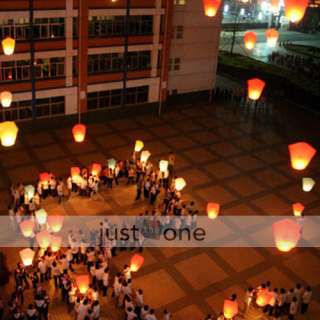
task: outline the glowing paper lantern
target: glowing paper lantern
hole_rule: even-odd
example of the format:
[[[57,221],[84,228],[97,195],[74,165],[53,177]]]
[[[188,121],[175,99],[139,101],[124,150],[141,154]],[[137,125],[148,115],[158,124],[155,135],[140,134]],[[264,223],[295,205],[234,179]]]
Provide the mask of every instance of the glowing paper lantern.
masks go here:
[[[80,168],[78,167],[71,167],[71,178],[74,178],[79,176],[80,174]]]
[[[271,0],[270,3],[271,7],[271,11],[274,13],[278,13],[279,11],[279,0]]]
[[[272,29],[267,29],[265,32],[266,40],[267,38],[267,43],[268,47],[273,48],[275,47],[278,41],[279,37],[279,33],[276,29],[270,28]]]
[[[28,185],[24,188],[25,194],[26,196],[29,201],[33,199],[35,192],[35,187],[32,185]]]
[[[0,123],[0,137],[2,146],[7,147],[13,146],[15,144],[18,132],[19,129],[15,123],[16,122],[10,121],[7,121]]]
[[[283,252],[287,252],[294,248],[297,244],[299,240],[301,235],[300,231],[301,229],[300,225],[293,221],[288,219],[283,219],[283,220],[273,223],[273,233],[274,239],[276,246],[279,250]]]
[[[135,145],[134,151],[137,152],[139,152],[143,149],[144,145],[143,141],[139,140],[136,140]]]
[[[210,17],[214,17],[217,13],[219,9],[221,2],[221,0],[203,0],[204,11],[206,16]]]
[[[166,160],[161,160],[159,163],[159,168],[161,172],[167,172],[168,168],[168,166],[169,162]]]
[[[130,265],[130,269],[132,272],[136,272],[140,269],[144,262],[144,257],[140,255],[136,254],[131,258]]]
[[[97,163],[93,163],[91,167],[91,171],[92,175],[97,176],[99,176],[102,169],[101,165]]]
[[[252,79],[248,80],[248,97],[252,100],[258,100],[260,97],[265,86],[265,82],[257,78]]]
[[[182,178],[178,178],[176,179],[175,180],[175,188],[177,191],[181,191],[186,185],[186,183],[184,179]]]
[[[238,313],[238,302],[236,301],[234,301],[227,299],[224,302],[223,309],[223,313],[225,318],[227,319],[231,319],[235,317]]]
[[[89,275],[78,275],[76,278],[76,283],[79,290],[81,294],[85,294],[87,292],[89,288],[90,280]]]
[[[20,256],[21,259],[24,266],[27,267],[32,265],[35,254],[35,252],[31,249],[29,248],[25,248],[27,249],[24,249],[19,252]]]
[[[217,203],[208,203],[207,206],[207,214],[209,219],[214,219],[218,216],[220,209],[220,205]]]
[[[2,40],[2,48],[5,55],[12,55],[14,53],[15,45],[15,40],[9,36]]]
[[[36,235],[36,239],[40,248],[45,249],[46,249],[50,246],[51,240],[51,236],[49,232],[45,230],[40,232]]]
[[[114,170],[116,166],[116,160],[112,158],[113,159],[109,159],[108,162],[108,168]]]
[[[80,143],[84,141],[86,134],[86,126],[82,124],[77,124],[73,127],[72,132],[73,136],[75,141],[76,142]]]
[[[303,17],[308,6],[308,0],[286,0],[284,1],[285,7],[285,15],[292,23],[296,23],[300,21]]]
[[[50,245],[53,252],[55,252],[59,251],[61,247],[62,239],[61,237],[53,236],[51,236],[51,245]]]
[[[255,32],[246,32],[244,35],[244,42],[246,49],[251,50],[253,49],[255,45],[257,40],[257,36]]]
[[[3,107],[6,108],[10,107],[12,100],[13,96],[11,92],[7,91],[4,91],[0,93],[0,100]]]
[[[290,155],[291,163],[293,169],[300,170],[304,170],[309,164],[312,159],[316,153],[316,148],[315,150],[312,146],[305,142],[297,142],[299,143],[291,144],[288,146]]]
[[[146,163],[144,162],[148,162],[147,161],[151,155],[151,153],[147,150],[145,150],[141,152],[141,154],[140,158],[141,162]]]
[[[47,220],[47,212],[42,208],[36,211],[35,212],[36,221],[37,221],[39,225],[43,225],[46,224]]]
[[[310,192],[312,190],[315,185],[315,183],[316,183],[314,179],[308,177],[304,177],[303,179],[302,177],[302,188],[304,192]]]
[[[261,307],[264,307],[269,304],[272,298],[272,293],[265,289],[261,290],[257,293],[256,304]]]
[[[56,233],[61,231],[63,225],[64,217],[65,216],[54,215],[56,216],[48,216],[47,220],[48,224],[49,227],[51,231]]]
[[[298,202],[299,203],[295,203],[292,205],[293,211],[294,216],[299,217],[300,217],[305,208],[304,205]]]
[[[22,233],[24,237],[31,237],[33,234],[34,225],[34,221],[32,220],[26,220],[22,222],[21,222],[19,226]]]

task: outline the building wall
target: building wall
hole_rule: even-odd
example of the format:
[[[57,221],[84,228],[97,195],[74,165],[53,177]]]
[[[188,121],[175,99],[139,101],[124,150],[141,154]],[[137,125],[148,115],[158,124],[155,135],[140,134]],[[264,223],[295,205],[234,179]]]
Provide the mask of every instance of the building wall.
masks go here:
[[[203,0],[175,0],[176,5],[174,6],[173,17],[173,37],[171,42],[170,59],[169,80],[168,87],[170,94],[179,93],[186,93],[196,91],[208,90],[214,86],[216,78],[217,59],[221,18],[221,13],[213,18],[209,18],[204,15],[203,8]],[[180,59],[180,63],[175,63],[176,59]],[[179,28],[183,30],[179,36]]]

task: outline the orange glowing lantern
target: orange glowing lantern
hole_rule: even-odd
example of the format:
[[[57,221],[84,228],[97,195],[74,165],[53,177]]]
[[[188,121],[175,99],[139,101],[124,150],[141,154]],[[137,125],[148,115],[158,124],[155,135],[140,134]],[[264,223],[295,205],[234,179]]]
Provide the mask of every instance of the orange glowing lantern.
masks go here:
[[[140,255],[136,254],[131,258],[130,265],[130,269],[132,272],[136,272],[140,269],[144,262],[144,257]]]
[[[304,205],[298,202],[299,203],[295,203],[292,205],[293,211],[294,216],[299,217],[300,217],[305,208]]]
[[[134,151],[137,152],[139,152],[143,149],[144,145],[143,141],[139,140],[136,140],[135,145]]]
[[[102,169],[101,165],[97,163],[93,163],[91,166],[91,172],[93,176],[99,176]]]
[[[306,9],[308,6],[308,0],[286,0],[284,1],[285,7],[285,15],[292,23],[296,23],[300,21],[304,16]]]
[[[76,178],[80,175],[80,171],[81,172],[79,167],[71,167],[71,178]]]
[[[299,143],[291,144],[288,146],[290,155],[291,163],[293,169],[300,170],[304,170],[309,164],[312,159],[316,153],[316,149],[314,148],[309,144],[305,142],[297,142]]]
[[[209,219],[214,219],[218,216],[220,209],[220,205],[217,203],[208,203],[207,206],[207,214]]]
[[[57,215],[55,216],[48,216],[47,221],[48,219],[48,225],[51,231],[56,233],[61,231],[63,225],[64,217],[62,216]]]
[[[2,48],[5,55],[12,55],[14,53],[15,45],[15,40],[9,36],[2,40]]]
[[[26,220],[22,222],[21,222],[19,226],[22,233],[24,237],[29,237],[33,236],[34,225],[35,225],[33,220]]]
[[[50,176],[48,172],[42,172],[44,173],[40,173],[39,176],[39,181],[44,185],[48,185],[49,183]]]
[[[0,124],[0,138],[2,146],[7,147],[13,146],[15,144],[17,136],[19,130],[15,122],[11,121],[5,121],[1,123]]]
[[[256,304],[261,307],[264,307],[269,304],[272,298],[272,293],[265,289],[261,289],[263,290],[259,290],[258,294],[257,292]]]
[[[50,233],[46,230],[40,232],[36,235],[36,239],[40,248],[45,249],[47,249],[50,245],[51,241],[51,237]]]
[[[244,42],[246,49],[251,50],[253,49],[255,45],[257,40],[257,36],[255,32],[253,32],[249,31],[244,34]]]
[[[151,153],[147,150],[145,150],[141,152],[141,154],[140,158],[141,162],[146,163],[144,162],[148,162],[147,161],[151,155]]]
[[[60,237],[55,236],[51,236],[51,245],[50,245],[53,252],[55,252],[59,251],[61,246],[62,240],[62,238]]]
[[[224,302],[223,309],[223,313],[225,318],[227,319],[231,319],[235,317],[238,313],[238,302],[236,301],[234,301],[227,299]]]
[[[79,290],[81,294],[86,294],[89,288],[90,280],[89,275],[78,275],[76,278],[76,283]]]
[[[175,180],[175,189],[178,191],[180,191],[184,189],[186,185],[186,181],[182,178],[178,178],[176,179]]]
[[[72,132],[73,136],[75,141],[76,142],[80,143],[84,141],[86,134],[86,126],[82,124],[77,124],[73,127]]]
[[[32,265],[35,254],[35,252],[31,249],[29,248],[25,248],[27,249],[24,249],[19,252],[20,256],[21,259],[24,266],[27,267]]]
[[[272,0],[270,1],[271,7],[271,11],[274,13],[278,13],[279,11],[279,0]]]
[[[300,230],[301,232],[301,228],[299,224],[291,220],[287,219],[283,219],[283,220],[273,223],[273,233],[274,239],[276,246],[280,251],[284,252],[288,252],[296,246],[299,240],[301,235]]]
[[[221,4],[221,0],[203,0],[204,11],[206,16],[211,17],[217,16],[216,15],[217,13]]]
[[[36,221],[37,221],[39,225],[43,225],[46,224],[47,220],[47,212],[42,208],[36,211],[35,212]]]
[[[265,86],[265,82],[257,78],[255,78],[247,81],[248,85],[248,97],[252,100],[258,100],[260,97]]]
[[[278,41],[279,37],[279,33],[276,29],[270,28],[272,29],[267,29],[265,32],[266,40],[267,38],[267,43],[268,47],[273,48],[275,47]]]
[[[13,96],[11,92],[7,91],[4,91],[0,93],[0,101],[3,107],[6,108],[10,107],[12,100]]]

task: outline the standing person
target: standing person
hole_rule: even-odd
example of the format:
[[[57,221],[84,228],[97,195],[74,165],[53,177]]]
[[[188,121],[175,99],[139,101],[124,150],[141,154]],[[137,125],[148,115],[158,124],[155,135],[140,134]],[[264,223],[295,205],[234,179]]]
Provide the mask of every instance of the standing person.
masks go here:
[[[2,320],[4,312],[4,306],[2,298],[0,296],[0,320]]]
[[[171,314],[166,308],[163,312],[163,320],[171,320],[172,318]]]
[[[64,193],[64,184],[61,178],[60,178],[57,186],[57,190],[58,200],[59,204],[61,204],[63,199]]]
[[[156,318],[154,309],[150,309],[149,314],[146,315],[145,320],[157,320],[157,316]]]
[[[94,302],[92,306],[92,316],[93,320],[99,320],[100,318],[100,314],[101,310],[100,305],[98,300],[94,301]]]
[[[290,305],[289,309],[288,320],[294,320],[298,312],[298,307],[299,307],[297,298],[294,296]]]
[[[107,296],[107,294],[109,283],[109,269],[108,267],[104,269],[104,272],[102,277],[103,289],[103,296]]]
[[[310,286],[307,286],[305,291],[302,296],[301,313],[301,314],[305,314],[308,310],[310,302],[311,302],[312,296],[312,291]]]

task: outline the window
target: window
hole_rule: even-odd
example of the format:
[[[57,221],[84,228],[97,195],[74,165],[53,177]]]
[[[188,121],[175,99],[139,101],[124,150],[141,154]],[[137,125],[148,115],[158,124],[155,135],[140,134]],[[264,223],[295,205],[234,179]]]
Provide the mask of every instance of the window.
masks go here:
[[[122,89],[117,89],[115,90],[104,91],[89,93],[88,96],[88,110],[104,109],[110,107],[116,107],[121,105],[121,99]],[[140,104],[148,102],[149,86],[142,86],[140,87],[128,88],[126,96],[126,105]]]
[[[183,39],[184,27],[185,26],[180,25],[179,26],[175,26],[174,29],[174,38],[177,39]]]
[[[35,19],[34,24],[33,33],[34,39],[60,39],[65,37],[65,18],[42,18],[40,19]],[[13,19],[0,19],[0,37],[1,39],[7,36],[13,37],[16,41],[23,41],[28,40],[30,36],[29,19],[27,18],[20,18],[15,20]]]
[[[179,71],[180,69],[181,59],[179,58],[170,58],[169,61],[169,71]]]
[[[186,1],[188,0],[174,0],[174,5],[186,5]]]
[[[63,96],[58,97],[53,97],[45,99],[36,99],[36,114],[37,118],[47,117],[54,115],[61,115],[65,114],[65,100]],[[20,101],[12,102],[12,105],[2,113],[0,113],[0,121],[12,121],[28,119],[32,119],[32,103],[30,99],[26,101]]]
[[[89,22],[88,31],[89,37],[95,37],[118,36],[123,36],[125,30],[126,16],[94,16],[89,18]],[[152,34],[153,30],[153,16],[147,15],[141,16],[129,16],[129,27],[128,29],[129,35],[148,35]]]
[[[123,69],[123,60],[124,56],[123,53],[112,53],[110,54],[89,55],[88,60],[88,73],[91,74],[98,73],[121,72]],[[140,51],[138,52],[128,52],[127,62],[129,71],[149,69],[151,64],[151,51]]]

